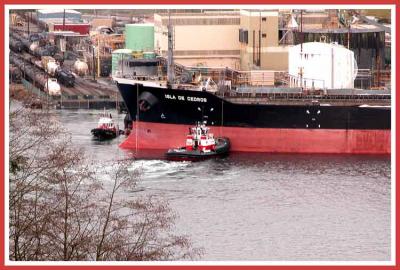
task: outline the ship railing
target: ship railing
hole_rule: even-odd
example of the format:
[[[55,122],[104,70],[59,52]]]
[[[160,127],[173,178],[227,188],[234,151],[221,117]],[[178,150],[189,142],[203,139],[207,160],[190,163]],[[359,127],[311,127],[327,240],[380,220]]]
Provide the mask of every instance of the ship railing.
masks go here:
[[[274,86],[275,84],[275,71],[263,70],[253,70],[251,71],[238,71],[236,77],[235,84],[240,85],[244,85],[263,86]]]
[[[325,80],[312,78],[307,78],[299,76],[296,76],[288,74],[289,86],[290,87],[300,87],[304,89],[313,89],[311,90],[318,89],[326,89]]]
[[[372,71],[373,85],[374,88],[379,89],[386,87],[391,87],[391,71],[386,69],[384,70],[374,70]]]
[[[315,94],[303,93],[255,93],[245,92],[227,91],[222,93],[220,92],[217,93],[218,96],[228,99],[238,99],[259,100],[263,99],[267,101],[282,100],[391,100],[391,94],[325,94],[320,91],[320,94],[314,93]]]
[[[155,76],[143,75],[125,74],[118,72],[117,72],[113,75],[117,78],[129,79],[141,81],[161,81],[166,80],[166,76]]]
[[[361,78],[370,78],[372,75],[371,69],[358,69],[357,71],[357,75],[356,79]]]

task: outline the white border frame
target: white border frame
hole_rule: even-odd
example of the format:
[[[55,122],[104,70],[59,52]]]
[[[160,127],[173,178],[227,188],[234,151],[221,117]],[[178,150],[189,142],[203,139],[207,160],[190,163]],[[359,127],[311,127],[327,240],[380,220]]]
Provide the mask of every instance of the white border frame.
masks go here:
[[[4,261],[6,266],[108,266],[172,266],[184,265],[189,266],[221,266],[225,265],[232,266],[236,265],[241,266],[303,266],[308,265],[313,266],[317,265],[322,266],[334,265],[335,266],[394,266],[396,262],[396,202],[395,198],[396,194],[396,123],[395,119],[396,115],[396,55],[396,5],[291,5],[287,4],[277,5],[205,5],[198,4],[194,5],[145,5],[139,4],[125,5],[56,5],[38,5],[31,4],[27,5],[5,5],[4,11],[5,72],[5,83],[4,87],[5,101],[5,148],[4,207],[5,220],[4,243]],[[213,9],[231,8],[238,9],[325,9],[333,8],[338,9],[391,9],[391,36],[392,40],[391,49],[391,57],[392,61],[391,70],[391,168],[391,250],[390,261],[178,261],[154,262],[132,261],[123,262],[73,261],[66,262],[62,261],[28,262],[18,262],[9,260],[9,224],[8,220],[9,214],[9,185],[8,181],[9,177],[8,167],[9,163],[9,125],[9,71],[8,67],[9,61],[9,40],[9,11],[12,9],[53,9],[57,8],[68,9],[93,9],[94,6],[98,9],[177,9],[193,9],[206,7]]]

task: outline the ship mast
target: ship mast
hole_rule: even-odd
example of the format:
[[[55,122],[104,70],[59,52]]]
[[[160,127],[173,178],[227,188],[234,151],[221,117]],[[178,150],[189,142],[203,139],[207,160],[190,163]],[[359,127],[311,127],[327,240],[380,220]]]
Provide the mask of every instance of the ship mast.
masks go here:
[[[171,20],[170,10],[168,10],[168,54],[167,59],[168,63],[167,70],[167,87],[170,88],[174,82],[174,69],[173,50],[174,45],[173,42],[174,42],[173,37],[173,29],[172,25]]]

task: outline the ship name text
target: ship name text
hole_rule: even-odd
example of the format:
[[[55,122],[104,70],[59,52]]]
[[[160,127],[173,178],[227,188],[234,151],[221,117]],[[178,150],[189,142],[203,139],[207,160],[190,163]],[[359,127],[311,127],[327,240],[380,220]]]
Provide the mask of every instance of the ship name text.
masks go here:
[[[176,96],[172,94],[165,94],[165,98],[167,99],[174,100],[186,101],[195,102],[201,102],[205,103],[207,102],[207,98],[197,97],[188,96],[184,96],[176,95]]]

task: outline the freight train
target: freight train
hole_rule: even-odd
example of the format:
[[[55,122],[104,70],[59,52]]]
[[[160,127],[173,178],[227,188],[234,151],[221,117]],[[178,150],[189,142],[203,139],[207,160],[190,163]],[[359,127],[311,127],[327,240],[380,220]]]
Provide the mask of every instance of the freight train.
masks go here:
[[[74,68],[75,72],[78,76],[83,76],[87,75],[88,71],[88,67],[87,63],[79,59],[77,59],[74,64]]]
[[[57,52],[58,50],[56,46],[52,45],[48,45],[44,47],[39,47],[39,46],[32,50],[30,50],[30,53],[35,56],[39,58],[43,57],[44,56],[54,56]]]
[[[46,48],[37,47],[37,43],[28,43],[26,39],[22,39],[18,40],[18,37],[10,37],[10,48],[13,52],[20,53],[24,50],[29,52],[30,54],[25,54],[21,57],[26,61],[46,72],[51,76],[56,78],[62,84],[68,87],[73,87],[75,83],[75,78],[71,71],[61,67],[56,59],[62,58],[62,56],[58,54],[54,54],[56,50],[52,47],[47,46]],[[26,49],[28,45],[29,45],[29,49]],[[50,56],[54,55],[54,57]],[[42,60],[40,61],[36,59]]]
[[[36,24],[39,29],[43,31],[48,31],[48,27],[46,23],[38,19],[36,12],[24,12],[20,14],[24,21],[28,22],[32,24]]]
[[[14,65],[20,69],[23,73],[23,77],[28,79],[36,86],[42,90],[50,95],[56,96],[61,94],[61,88],[57,81],[58,80],[54,78],[50,78],[46,73],[17,55],[13,53],[10,56],[10,63]]]
[[[9,64],[9,78],[10,82],[15,83],[21,83],[21,72],[17,66]]]
[[[14,51],[19,53],[23,50],[37,57],[48,56],[53,56],[58,52],[58,48],[54,45],[48,44],[48,43],[44,36],[36,34],[32,35],[28,38],[24,37],[17,33],[12,33],[10,37],[10,48]]]
[[[25,61],[44,71],[51,76],[57,78],[58,82],[62,84],[67,87],[73,87],[75,83],[75,77],[72,73],[72,72],[58,65],[54,58],[53,58],[49,56],[42,57],[42,61],[35,60],[37,59],[36,58],[30,55],[25,54],[22,57]]]
[[[22,52],[24,48],[24,47],[21,41],[20,41],[16,39],[10,38],[9,45],[10,49],[13,51],[17,53],[22,53]]]
[[[62,68],[60,68],[56,70],[56,77],[60,83],[68,87],[73,87],[75,83],[75,78],[73,74],[69,71]]]
[[[25,55],[24,60],[34,65],[44,71],[51,76],[56,78],[58,81],[60,83],[67,87],[73,87],[75,84],[75,77],[72,73],[72,72],[58,65],[54,58],[50,57],[51,56],[43,57],[42,56],[42,61],[37,61],[34,57]]]

